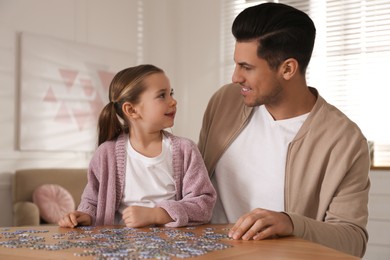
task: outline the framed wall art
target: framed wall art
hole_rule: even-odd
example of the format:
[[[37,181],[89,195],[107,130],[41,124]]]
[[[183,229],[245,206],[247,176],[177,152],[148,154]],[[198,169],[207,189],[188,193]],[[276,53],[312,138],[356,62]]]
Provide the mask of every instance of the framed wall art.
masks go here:
[[[28,33],[20,33],[20,65],[19,114],[19,149],[27,151],[92,151],[96,148],[97,128],[97,122],[101,109],[108,103],[108,89],[113,76],[122,69],[135,65],[135,55],[130,53],[108,49],[96,46]]]

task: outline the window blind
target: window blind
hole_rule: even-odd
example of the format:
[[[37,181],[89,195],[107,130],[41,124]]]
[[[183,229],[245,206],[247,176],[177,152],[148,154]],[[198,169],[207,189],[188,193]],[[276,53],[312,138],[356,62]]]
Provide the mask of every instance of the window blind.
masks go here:
[[[137,3],[137,36],[136,34],[137,40],[137,56],[136,58],[137,64],[142,64],[144,59],[144,47],[143,49],[144,43],[144,4],[142,0],[138,0]]]
[[[308,85],[315,87],[326,100],[337,107],[359,126],[368,140],[374,143],[374,155],[372,165],[377,166],[390,166],[390,122],[386,115],[390,110],[387,94],[390,87],[386,77],[387,71],[387,61],[390,61],[390,0],[326,0],[281,0],[273,2],[284,3],[295,7],[307,13],[314,20],[317,30],[316,42],[312,58],[307,71],[307,79]],[[236,15],[246,7],[268,1],[239,0],[233,1],[222,0],[221,40],[222,50],[221,56],[222,62],[221,82],[226,83],[231,82],[231,76],[234,69],[233,55],[235,42],[231,32],[231,26]]]

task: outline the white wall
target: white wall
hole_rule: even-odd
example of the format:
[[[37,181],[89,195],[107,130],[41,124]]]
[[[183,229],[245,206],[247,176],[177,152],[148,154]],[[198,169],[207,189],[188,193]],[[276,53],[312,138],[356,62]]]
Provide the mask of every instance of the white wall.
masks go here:
[[[371,185],[369,201],[369,216],[367,228],[369,235],[368,245],[364,260],[384,260],[390,259],[390,209],[389,205],[390,197],[390,192],[389,188],[390,180],[390,171],[379,170],[377,171],[372,171],[370,174]]]
[[[171,85],[175,90],[175,94],[178,101],[178,111],[174,129],[174,133],[197,141],[202,118],[204,110],[210,97],[220,85],[219,71],[220,67],[219,49],[220,43],[220,1],[210,1],[206,0],[192,1],[146,1],[144,5],[148,11],[145,18],[145,63],[151,63],[156,64],[164,68],[171,79]]]
[[[16,169],[36,167],[87,167],[91,154],[79,152],[32,152],[20,151],[16,148],[18,139],[17,122],[18,101],[17,35],[20,31],[45,35],[81,43],[85,43],[134,54],[137,50],[136,26],[137,22],[137,0],[131,0],[40,0],[0,0],[0,146],[0,206],[4,212],[0,216],[0,226],[8,226],[12,224],[11,192],[11,182],[13,173]],[[178,103],[178,111],[173,130],[175,134],[188,137],[197,142],[203,112],[210,96],[219,86],[219,1],[142,0],[145,13],[145,26],[142,59],[137,63],[152,63],[164,69],[171,80]]]

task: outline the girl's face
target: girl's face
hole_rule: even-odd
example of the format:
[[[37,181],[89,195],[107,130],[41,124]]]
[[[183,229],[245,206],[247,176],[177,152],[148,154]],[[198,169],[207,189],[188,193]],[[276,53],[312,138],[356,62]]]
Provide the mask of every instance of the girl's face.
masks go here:
[[[173,97],[173,90],[170,85],[169,80],[164,73],[155,73],[148,76],[143,80],[146,89],[140,96],[140,102],[134,106],[134,108],[139,117],[136,123],[140,123],[146,131],[150,132],[159,131],[166,128],[172,127],[174,123],[174,117],[175,119],[177,101]]]

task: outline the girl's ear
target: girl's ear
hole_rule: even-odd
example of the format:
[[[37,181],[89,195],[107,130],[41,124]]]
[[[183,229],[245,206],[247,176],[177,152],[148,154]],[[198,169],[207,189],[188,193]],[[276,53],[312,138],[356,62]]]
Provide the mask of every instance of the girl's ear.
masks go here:
[[[124,102],[122,106],[122,110],[125,116],[130,119],[135,119],[139,118],[139,116],[136,111],[136,110],[133,105],[129,102]]]

